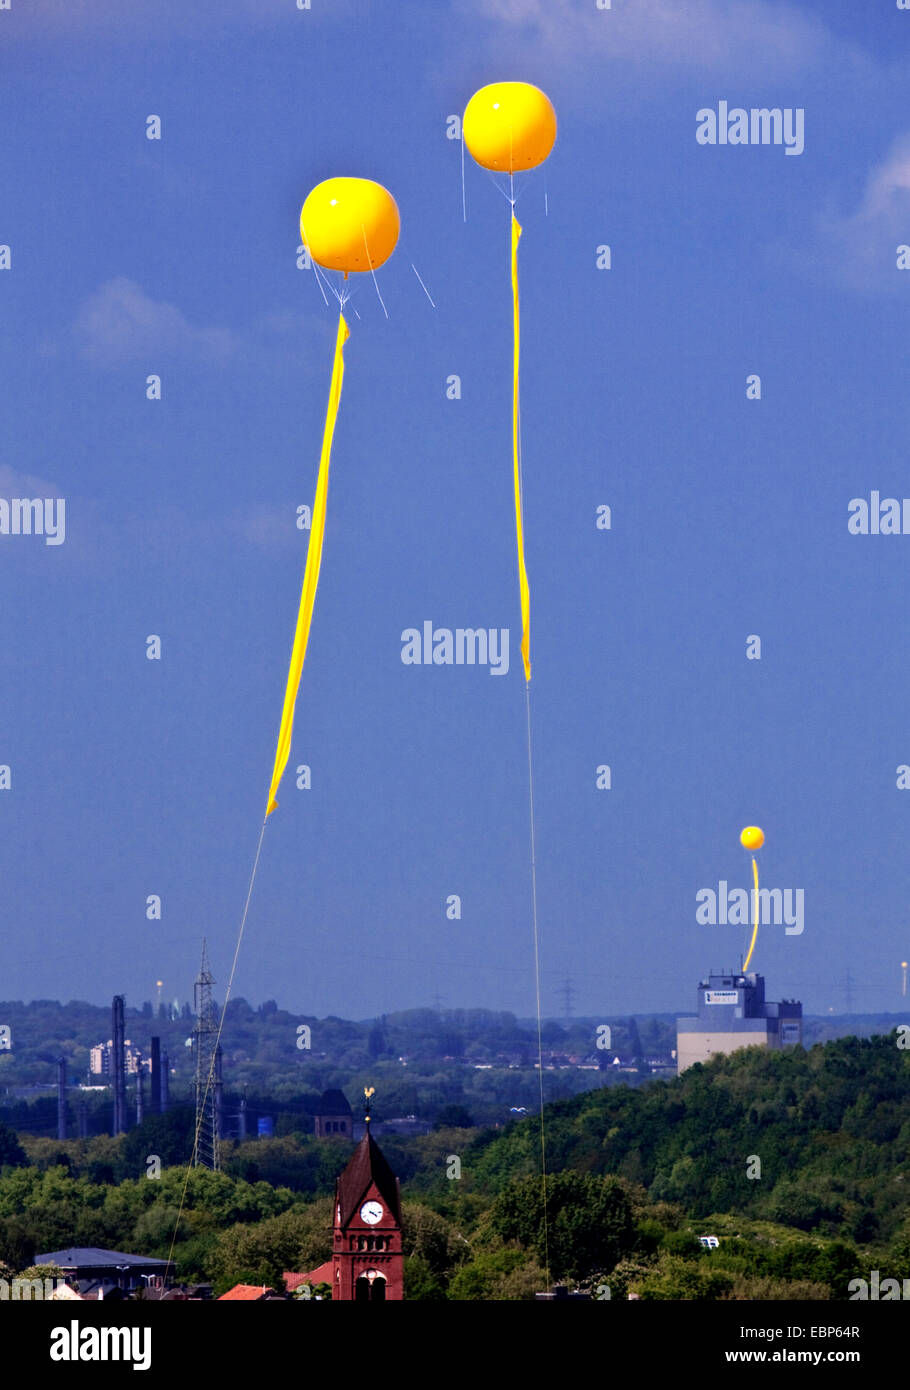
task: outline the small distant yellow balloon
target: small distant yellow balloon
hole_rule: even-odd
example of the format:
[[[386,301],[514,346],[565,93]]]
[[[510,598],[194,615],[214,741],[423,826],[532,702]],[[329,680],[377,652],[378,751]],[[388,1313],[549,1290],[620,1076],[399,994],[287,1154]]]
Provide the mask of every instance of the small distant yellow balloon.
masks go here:
[[[464,112],[462,130],[464,142],[475,161],[483,167],[494,171],[510,173],[535,167],[547,158],[556,140],[557,124],[554,108],[545,93],[532,84],[521,82],[504,82],[486,85],[472,96]]]
[[[301,237],[314,260],[324,268],[346,272],[375,270],[386,261],[395,249],[400,231],[399,211],[394,198],[382,185],[367,179],[341,177],[327,180],[317,185],[306,198],[300,216]]]
[[[747,826],[742,831],[740,836],[741,844],[748,850],[756,850],[761,848],[764,842],[764,833],[758,826]]]

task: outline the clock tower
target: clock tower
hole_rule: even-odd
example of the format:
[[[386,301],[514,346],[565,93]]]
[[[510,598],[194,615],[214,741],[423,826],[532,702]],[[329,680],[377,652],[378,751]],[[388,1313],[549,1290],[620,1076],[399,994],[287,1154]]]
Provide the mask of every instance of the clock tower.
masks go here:
[[[403,1264],[399,1184],[370,1132],[370,1116],[367,1108],[365,1134],[336,1183],[333,1240],[333,1301],[403,1301]],[[371,1087],[367,1094],[367,1107],[372,1091]]]

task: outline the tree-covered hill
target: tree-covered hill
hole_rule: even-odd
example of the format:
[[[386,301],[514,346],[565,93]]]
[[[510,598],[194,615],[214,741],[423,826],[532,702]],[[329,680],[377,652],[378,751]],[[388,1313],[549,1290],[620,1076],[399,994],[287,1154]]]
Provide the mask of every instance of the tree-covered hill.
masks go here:
[[[500,1129],[442,1128],[418,1137],[382,1136],[383,1152],[403,1184],[407,1296],[414,1299],[507,1300],[532,1298],[550,1275],[589,1290],[594,1297],[638,1295],[647,1299],[845,1299],[853,1278],[902,1278],[910,1272],[910,1193],[905,1168],[910,1126],[910,1062],[896,1035],[776,1052],[754,1047],[692,1068],[682,1077],[641,1087],[603,1087],[546,1107],[547,1212],[544,1220],[539,1121],[533,1116]],[[192,1130],[192,1113],[178,1110],[121,1136],[61,1142],[0,1132],[0,1261],[21,1269],[37,1252],[73,1243],[99,1244],[156,1256],[168,1253],[186,1176],[179,1164]],[[302,1131],[225,1147],[225,1171],[215,1175],[194,1169],[173,1252],[181,1277],[212,1280],[219,1290],[236,1281],[276,1283],[285,1269],[311,1270],[331,1252],[331,1192],[351,1146]],[[146,1173],[148,1154],[159,1154],[163,1169],[156,1181]],[[709,1251],[699,1241],[706,1234],[718,1239]]]
[[[910,1181],[904,1172],[910,1139],[910,1052],[900,1049],[897,1034],[865,1040],[849,1038],[808,1050],[750,1048],[692,1067],[682,1077],[633,1090],[623,1087],[597,1090],[550,1105],[545,1112],[548,1168],[622,1176],[646,1186],[653,1200],[678,1203],[695,1216],[734,1211],[808,1231],[843,1235],[859,1241],[890,1237],[910,1214]],[[493,1194],[518,1177],[536,1172],[539,1159],[538,1120],[529,1119],[500,1134],[480,1134],[464,1155],[463,1167],[475,1189]],[[432,1187],[445,1197],[446,1188],[436,1179]]]

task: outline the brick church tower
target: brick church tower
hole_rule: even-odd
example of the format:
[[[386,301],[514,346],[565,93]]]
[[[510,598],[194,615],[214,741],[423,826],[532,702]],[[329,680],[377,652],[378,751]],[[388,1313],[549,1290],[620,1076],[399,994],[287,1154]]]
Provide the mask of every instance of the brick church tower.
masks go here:
[[[403,1301],[403,1264],[399,1183],[370,1133],[368,1111],[365,1134],[336,1183],[332,1263],[332,1301]]]

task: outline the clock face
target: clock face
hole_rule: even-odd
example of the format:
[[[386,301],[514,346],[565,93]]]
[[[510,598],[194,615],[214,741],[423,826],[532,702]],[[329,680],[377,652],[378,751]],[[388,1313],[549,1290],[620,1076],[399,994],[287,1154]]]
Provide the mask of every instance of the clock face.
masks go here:
[[[368,1224],[373,1225],[377,1223],[381,1220],[384,1213],[381,1203],[375,1200],[369,1200],[362,1205],[360,1209],[360,1215],[363,1221]]]

